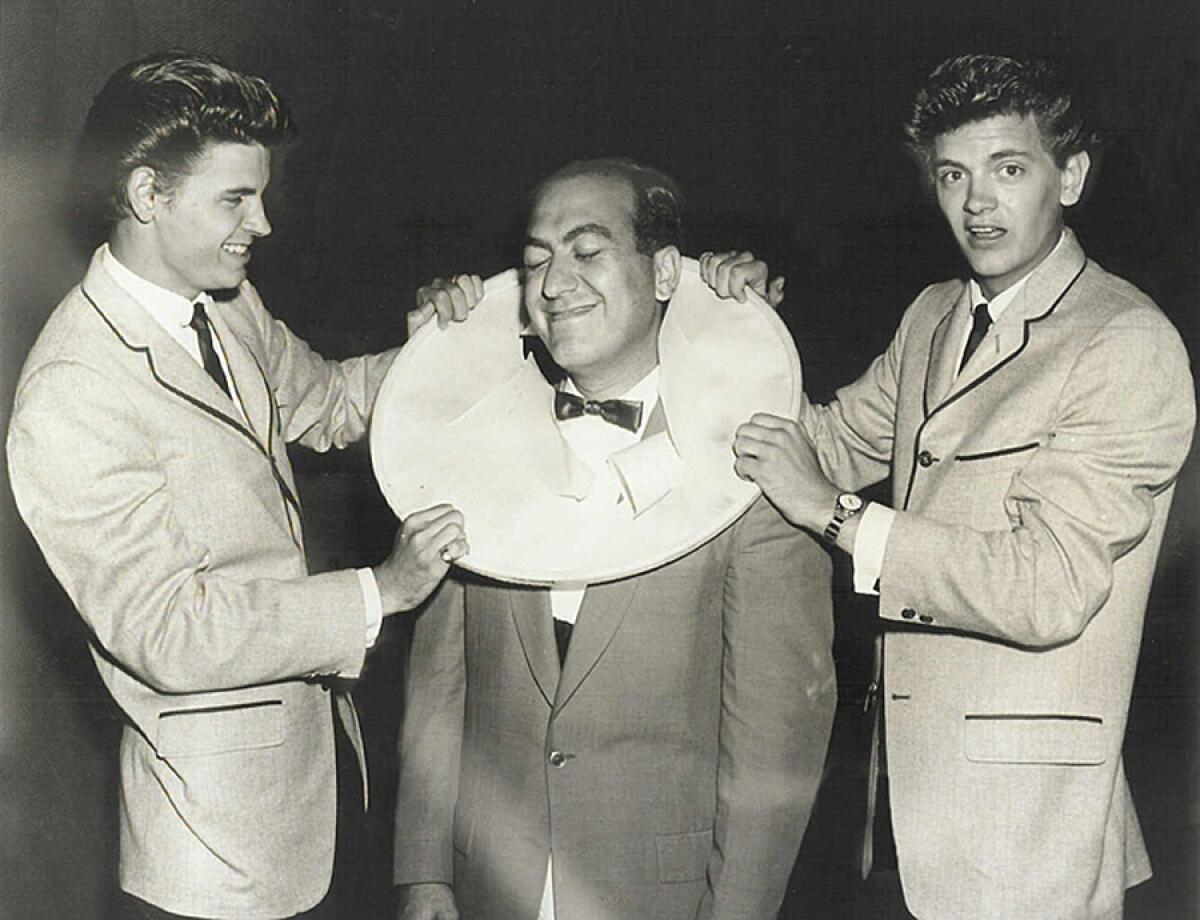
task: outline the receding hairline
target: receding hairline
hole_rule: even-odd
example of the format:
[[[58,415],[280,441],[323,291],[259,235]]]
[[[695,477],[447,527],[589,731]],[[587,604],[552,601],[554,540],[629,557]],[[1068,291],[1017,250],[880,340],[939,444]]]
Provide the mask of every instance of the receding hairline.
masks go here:
[[[636,229],[637,191],[633,183],[628,177],[598,169],[594,171],[583,171],[560,176],[554,174],[536,186],[530,209],[527,230],[533,226],[535,217],[541,204],[555,187],[574,181],[594,179],[607,180],[623,184],[628,192],[628,204],[627,221],[630,234],[636,237]],[[597,221],[585,220],[564,233],[560,242],[567,242],[586,232],[598,232],[613,239],[615,229]],[[526,233],[526,244],[542,244],[549,242]]]

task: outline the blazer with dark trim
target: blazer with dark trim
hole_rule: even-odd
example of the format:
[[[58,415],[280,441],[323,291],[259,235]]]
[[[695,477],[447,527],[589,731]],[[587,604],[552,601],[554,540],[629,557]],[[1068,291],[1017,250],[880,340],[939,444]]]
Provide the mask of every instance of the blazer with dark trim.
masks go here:
[[[932,285],[909,307],[888,350],[826,407],[807,406],[802,418],[832,481],[855,490],[891,474],[896,518],[888,538],[879,584],[887,761],[900,873],[909,910],[925,918],[1103,918],[1120,916],[1124,889],[1149,877],[1150,870],[1120,757],[1147,599],[1177,474],[1188,451],[1196,415],[1188,358],[1175,328],[1144,294],[1087,259],[1069,230],[1066,241],[1034,272],[959,375],[955,373],[971,310],[961,280]]]
[[[323,360],[265,310],[249,282],[209,312],[246,416],[181,347],[110,278],[96,255],[84,279],[54,311],[29,356],[18,385],[8,440],[10,475],[18,508],[90,631],[96,666],[127,720],[121,746],[121,883],[124,890],[174,913],[197,916],[263,918],[290,915],[315,905],[329,884],[334,845],[335,793],[331,698],[317,678],[328,674],[357,675],[364,657],[364,608],[357,576],[350,570],[310,576],[305,560],[297,494],[284,443],[295,440],[322,451],[360,438],[392,353],[337,363]],[[334,695],[338,709],[361,753],[361,742],[349,699]]]

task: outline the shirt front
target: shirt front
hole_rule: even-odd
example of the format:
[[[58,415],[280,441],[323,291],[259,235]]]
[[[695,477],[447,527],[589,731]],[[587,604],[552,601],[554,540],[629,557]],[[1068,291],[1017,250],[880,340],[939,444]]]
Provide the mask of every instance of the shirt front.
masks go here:
[[[611,455],[642,440],[651,412],[659,398],[658,389],[659,370],[657,366],[619,398],[643,403],[639,429],[631,431],[595,415],[585,414],[576,418],[557,421],[558,430],[572,451],[597,476],[591,492],[582,502],[595,505],[611,505],[625,500],[623,490],[616,474],[607,461]],[[567,583],[555,586],[550,592],[551,608],[555,618],[573,624],[576,620],[586,584]],[[569,379],[562,384],[565,392],[582,396]]]
[[[557,421],[558,430],[570,448],[597,477],[592,489],[582,502],[609,505],[625,500],[625,493],[608,459],[614,453],[637,443],[643,438],[650,415],[658,400],[659,370],[657,366],[619,398],[642,403],[641,423],[636,431],[631,431],[595,415],[585,414],[576,418]],[[549,592],[553,618],[571,624],[576,622],[587,584],[583,583],[567,583],[554,586]],[[548,857],[547,870],[538,920],[556,920],[553,885],[552,852]],[[565,392],[583,396],[568,378],[562,387]]]

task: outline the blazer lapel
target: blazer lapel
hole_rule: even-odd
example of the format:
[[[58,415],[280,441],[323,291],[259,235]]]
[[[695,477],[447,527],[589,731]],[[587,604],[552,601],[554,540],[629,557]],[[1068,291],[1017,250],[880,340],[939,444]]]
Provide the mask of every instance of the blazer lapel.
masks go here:
[[[265,370],[249,348],[228,322],[219,304],[210,313],[210,321],[226,358],[231,379],[229,383],[240,400],[250,426],[258,438],[260,444],[267,445],[271,439],[273,410],[265,376]]]
[[[555,715],[564,707],[601,657],[627,613],[636,592],[639,578],[634,577],[587,587],[572,635],[570,649],[558,683],[553,705]]]
[[[508,599],[515,627],[528,665],[539,688],[548,704],[552,704],[560,681],[560,668],[548,592],[544,589],[510,586],[503,592]]]
[[[968,289],[965,285],[950,322],[943,321],[935,332],[931,346],[931,367],[926,394],[926,416],[985,382],[994,372],[1018,357],[1028,343],[1031,327],[1054,310],[1086,266],[1086,258],[1072,231],[1067,228],[1062,243],[1028,278],[1023,288],[998,321],[994,324],[960,374],[956,374],[958,348],[966,334],[966,317],[969,311],[962,303]],[[934,378],[943,389],[936,389]]]
[[[145,356],[149,371],[161,387],[253,440],[253,436],[241,421],[231,400],[188,353],[161,328],[158,323],[117,284],[103,267],[99,251],[94,256],[81,288],[103,320],[126,347]]]
[[[927,415],[945,399],[954,383],[959,359],[958,348],[966,334],[966,318],[970,312],[966,302],[969,296],[969,286],[964,284],[961,293],[936,327],[932,336],[925,392],[925,414]]]

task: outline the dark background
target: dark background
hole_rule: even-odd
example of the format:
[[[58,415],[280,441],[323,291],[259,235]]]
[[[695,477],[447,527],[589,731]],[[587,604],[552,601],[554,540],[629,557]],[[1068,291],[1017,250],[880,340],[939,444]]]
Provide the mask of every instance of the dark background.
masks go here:
[[[692,255],[709,248],[751,247],[789,277],[785,317],[799,340],[809,393],[819,400],[860,373],[889,340],[902,309],[924,284],[959,272],[955,249],[901,149],[899,127],[916,84],[941,58],[970,50],[1051,56],[1086,89],[1112,140],[1073,223],[1091,257],[1147,290],[1178,325],[1194,356],[1200,344],[1196,301],[1200,271],[1200,6],[1193,0],[1106,2],[754,2],[738,4],[432,0],[355,2],[206,0],[3,0],[0,9],[0,422],[5,424],[20,363],[53,305],[81,276],[88,253],[74,238],[65,182],[67,157],[90,99],[113,68],[134,57],[173,44],[203,49],[272,80],[294,107],[302,137],[277,164],[269,202],[276,235],[256,248],[252,276],[275,313],[330,358],[398,344],[416,286],[434,275],[469,269],[488,275],[515,263],[525,193],[537,178],[575,156],[628,155],[672,172],[691,196]],[[6,478],[0,481],[0,918],[103,918],[115,871],[117,717],[86,654],[83,629],[16,514]],[[1184,470],[1150,602],[1125,758],[1157,876],[1128,896],[1128,917],[1157,920],[1198,916],[1197,647],[1197,463]],[[838,575],[840,712],[823,789],[783,916],[844,918],[864,784],[861,705],[869,664],[871,605],[848,596],[845,567]],[[361,446],[331,457],[296,451],[314,569],[376,563],[388,549],[394,527]],[[391,793],[406,628],[389,621],[357,693],[370,745],[380,901],[386,889]]]

